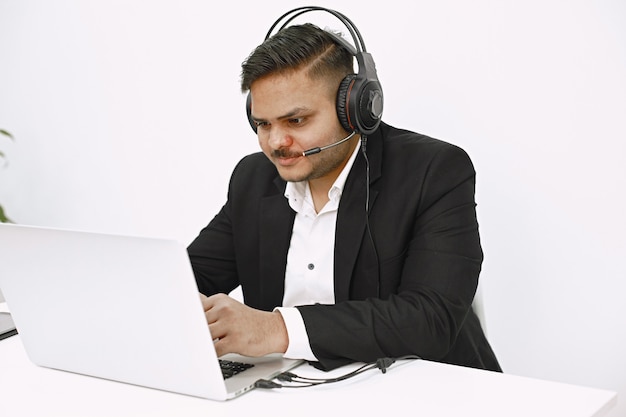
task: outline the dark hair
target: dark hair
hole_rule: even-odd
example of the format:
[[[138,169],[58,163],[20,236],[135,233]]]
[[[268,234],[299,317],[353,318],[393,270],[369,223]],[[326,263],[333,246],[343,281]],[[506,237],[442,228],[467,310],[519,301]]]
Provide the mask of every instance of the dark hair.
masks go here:
[[[337,87],[346,75],[353,73],[353,56],[347,49],[339,45],[332,35],[312,24],[308,24],[289,26],[281,30],[257,47],[242,64],[241,81],[241,91],[245,92],[249,90],[252,83],[258,79],[270,74],[292,71],[304,67],[308,67],[308,75],[313,78],[319,78],[327,76],[336,79]]]

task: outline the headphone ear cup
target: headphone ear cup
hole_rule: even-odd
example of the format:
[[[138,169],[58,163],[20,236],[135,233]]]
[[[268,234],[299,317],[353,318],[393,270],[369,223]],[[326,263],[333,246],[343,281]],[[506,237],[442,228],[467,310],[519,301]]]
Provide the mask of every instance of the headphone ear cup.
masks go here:
[[[377,80],[366,80],[356,74],[350,74],[345,77],[340,84],[337,95],[337,100],[336,109],[339,120],[343,128],[347,131],[356,131],[361,134],[369,135],[375,131],[380,123],[382,114],[383,104],[383,99],[382,90]]]
[[[256,134],[257,132],[257,127],[253,120],[252,121],[251,112],[251,95],[248,91],[248,94],[246,100],[246,110],[247,118],[251,127]]]
[[[381,120],[383,108],[383,96],[380,84],[377,80],[368,80],[361,83],[357,79],[352,89],[354,90],[351,94],[349,106],[351,115],[354,111],[354,117],[359,133],[368,135],[374,132],[378,127]]]
[[[349,107],[350,94],[353,85],[356,78],[356,74],[349,74],[341,81],[337,95],[336,110],[338,118],[343,128],[348,132],[355,131],[356,129],[352,124],[350,118],[350,105]]]

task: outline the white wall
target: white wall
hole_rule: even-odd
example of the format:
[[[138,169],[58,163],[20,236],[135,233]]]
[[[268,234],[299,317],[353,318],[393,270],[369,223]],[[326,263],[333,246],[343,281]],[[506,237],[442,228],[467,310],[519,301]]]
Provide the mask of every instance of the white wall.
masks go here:
[[[490,338],[506,372],[620,391],[626,397],[626,304],[622,300],[626,285],[626,201],[626,125],[626,3],[616,0],[438,1],[387,1],[383,8],[365,7],[358,0],[338,0],[320,3],[344,12],[355,21],[376,61],[385,92],[385,121],[459,144],[472,155],[478,174],[478,210],[486,258],[482,278]],[[242,155],[257,150],[256,140],[247,124],[238,87],[239,63],[263,38],[271,22],[295,3],[281,0],[247,7],[235,2],[183,1],[90,1],[0,0],[0,126],[16,135],[15,144],[0,138],[0,147],[7,155],[10,165],[0,172],[0,202],[18,223],[178,238],[188,243],[222,205],[231,168]],[[611,415],[626,414],[626,402],[622,400]]]

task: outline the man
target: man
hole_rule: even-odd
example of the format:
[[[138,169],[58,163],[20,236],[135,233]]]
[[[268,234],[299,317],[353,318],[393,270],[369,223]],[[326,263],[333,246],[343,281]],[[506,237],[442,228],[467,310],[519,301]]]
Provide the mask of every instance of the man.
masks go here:
[[[353,361],[370,362],[382,357],[417,355],[421,358],[492,370],[501,370],[471,307],[482,262],[474,199],[475,171],[465,151],[447,143],[381,123],[367,138],[346,128],[338,116],[337,95],[343,79],[353,72],[353,54],[334,36],[310,24],[287,26],[258,46],[242,65],[242,91],[249,91],[249,114],[263,152],[243,157],[232,175],[226,204],[188,249],[218,356],[232,351],[252,357],[272,353],[308,360],[325,370]],[[241,284],[245,305],[225,295]],[[304,156],[305,150],[334,145],[317,153]]]

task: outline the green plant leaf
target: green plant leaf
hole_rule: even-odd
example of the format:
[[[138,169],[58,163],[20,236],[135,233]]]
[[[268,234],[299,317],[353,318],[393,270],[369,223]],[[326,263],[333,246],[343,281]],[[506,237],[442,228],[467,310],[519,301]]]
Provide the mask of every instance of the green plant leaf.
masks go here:
[[[14,139],[13,135],[11,134],[7,131],[3,129],[0,129],[0,134],[2,134],[12,139]]]
[[[5,214],[3,207],[0,204],[0,222],[3,223],[13,223]]]
[[[0,204],[0,222],[3,223],[13,223],[6,215],[2,206]],[[3,129],[0,129],[0,134],[4,135],[13,140],[14,140],[14,137],[7,131]],[[4,152],[0,151],[0,162],[4,161],[4,165],[6,165],[6,160]]]
[[[0,204],[0,222],[3,223],[13,223],[6,215],[2,206]],[[13,140],[14,140],[14,137],[7,131],[3,129],[0,129],[0,134],[4,135]],[[0,151],[0,162],[4,161],[4,165],[6,165],[6,160],[4,152]]]

